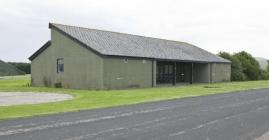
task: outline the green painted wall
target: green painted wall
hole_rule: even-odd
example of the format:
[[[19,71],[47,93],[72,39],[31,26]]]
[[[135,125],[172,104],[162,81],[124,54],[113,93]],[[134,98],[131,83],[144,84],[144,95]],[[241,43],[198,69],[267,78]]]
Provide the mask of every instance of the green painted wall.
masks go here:
[[[128,58],[128,61],[124,61],[125,58],[117,57],[105,57],[104,60],[104,87],[108,89],[116,88],[117,89],[135,87],[152,87],[152,60],[148,59],[130,58]]]
[[[210,64],[206,63],[194,63],[193,72],[193,82],[196,83],[209,83],[210,81]]]
[[[53,82],[51,77],[55,76],[54,75],[52,71],[55,70],[52,62],[53,60],[50,56],[52,51],[51,47],[50,47],[45,50],[37,57],[31,62],[31,81],[33,86],[47,86],[51,87]]]
[[[52,28],[51,33],[51,39],[52,45],[32,61],[32,80],[34,86],[44,86],[46,85],[52,87],[57,83],[61,83],[64,88],[87,89],[103,89],[103,59],[99,56],[90,51],[85,48],[81,47],[79,44],[63,35]],[[57,73],[57,58],[64,58],[64,73]]]
[[[194,82],[197,83],[202,83],[219,82],[230,81],[231,73],[231,65],[228,63],[195,63],[194,66]]]
[[[212,64],[211,68],[212,66],[212,82],[225,82],[230,81],[231,75],[231,64],[227,63],[212,63],[211,66]]]

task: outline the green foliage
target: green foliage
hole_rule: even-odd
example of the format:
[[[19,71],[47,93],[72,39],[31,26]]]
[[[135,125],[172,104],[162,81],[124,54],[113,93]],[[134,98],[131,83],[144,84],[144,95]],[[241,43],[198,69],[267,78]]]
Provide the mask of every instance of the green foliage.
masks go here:
[[[257,80],[264,80],[269,79],[269,67],[268,65],[268,70],[266,71],[261,70],[259,64],[255,58],[250,54],[244,51],[241,52],[237,53],[236,53],[232,55],[226,52],[220,52],[218,55],[221,57],[231,61],[231,80],[234,81]]]
[[[267,71],[261,70],[261,79],[264,80],[268,80],[269,78],[269,71]]]
[[[244,51],[234,54],[234,58],[235,57],[241,62],[243,69],[243,71],[247,78],[247,80],[258,80],[262,79],[261,74],[261,70],[259,64],[255,58],[250,54]]]
[[[26,73],[26,74],[30,74],[31,72],[31,67],[30,63],[22,63],[18,62],[20,63],[14,62],[10,62],[8,63],[14,66],[20,70]]]
[[[17,75],[21,75],[25,74],[24,72],[11,65],[0,60],[0,76],[8,76]]]
[[[267,60],[268,63],[267,68],[267,72],[269,72],[269,60]]]
[[[223,58],[227,59],[227,60],[231,61],[231,80],[234,81],[245,81],[246,79],[246,77],[244,73],[243,72],[243,68],[241,63],[239,59],[238,58],[233,56],[226,52],[220,52],[218,55]]]
[[[226,59],[231,61],[231,57],[233,57],[227,52],[219,52],[218,56],[219,56]]]

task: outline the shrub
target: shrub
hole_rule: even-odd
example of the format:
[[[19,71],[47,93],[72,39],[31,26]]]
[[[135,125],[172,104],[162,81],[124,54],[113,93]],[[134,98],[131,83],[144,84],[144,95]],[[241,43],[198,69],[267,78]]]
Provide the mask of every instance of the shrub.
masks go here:
[[[258,62],[257,61],[252,55],[244,51],[240,51],[242,52],[236,53],[232,55],[226,52],[220,52],[218,55],[221,57],[231,61],[231,80],[234,81],[257,80],[268,80],[269,78],[269,64],[266,71],[261,70],[261,69]]]
[[[223,58],[227,59],[227,60],[231,61],[231,80],[234,81],[242,81],[246,80],[246,77],[244,73],[243,72],[243,68],[241,62],[235,57],[226,52],[220,52],[218,55]]]
[[[269,78],[269,72],[267,71],[261,70],[261,79],[264,80],[268,80]]]
[[[255,58],[250,54],[244,51],[234,54],[234,58],[235,56],[241,63],[243,70],[243,72],[246,76],[247,80],[260,80],[261,78],[261,70],[259,64]]]
[[[267,65],[268,63],[267,68],[267,72],[269,72],[269,60],[267,60]]]

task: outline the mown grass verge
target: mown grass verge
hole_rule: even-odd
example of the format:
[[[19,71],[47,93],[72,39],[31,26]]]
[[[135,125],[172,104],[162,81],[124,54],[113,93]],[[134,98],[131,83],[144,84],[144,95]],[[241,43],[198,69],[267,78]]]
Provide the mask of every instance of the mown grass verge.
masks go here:
[[[22,105],[3,107],[5,106],[0,106],[0,119],[8,119],[22,117],[27,117],[31,116],[64,112],[76,111],[81,110],[101,108],[114,106],[125,105],[156,101],[171,99],[200,96],[223,93],[246,90],[252,89],[265,88],[269,87],[269,81],[260,81],[238,82],[225,83],[207,84],[200,84],[187,86],[173,87],[164,87],[141,89],[115,90],[101,90],[97,91],[93,90],[82,90],[62,89],[56,88],[34,87],[29,87],[30,77],[26,76],[24,77],[15,77],[4,79],[0,79],[0,91],[4,91],[37,92],[44,92],[65,93],[73,95],[75,97],[73,100],[51,103],[40,104],[32,105]]]

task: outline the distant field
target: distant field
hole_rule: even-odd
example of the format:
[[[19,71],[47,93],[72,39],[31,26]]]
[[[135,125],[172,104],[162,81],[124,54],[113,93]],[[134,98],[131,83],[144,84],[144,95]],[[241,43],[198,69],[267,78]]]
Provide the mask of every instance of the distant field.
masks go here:
[[[40,92],[46,92],[65,93],[73,95],[76,99],[67,101],[51,103],[40,104],[34,105],[24,105],[12,106],[6,107],[0,106],[0,119],[8,119],[20,117],[25,117],[37,115],[50,114],[54,113],[74,111],[107,107],[123,105],[135,104],[139,103],[157,101],[171,99],[200,96],[230,92],[244,90],[263,88],[269,88],[269,81],[262,81],[240,82],[225,83],[209,84],[202,84],[192,85],[180,87],[166,87],[152,88],[140,89],[118,90],[101,90],[97,91],[93,90],[82,90],[60,89],[55,88],[35,87],[29,87],[30,83],[30,76],[8,77],[3,78],[5,79],[0,79],[0,91],[5,91]]]

